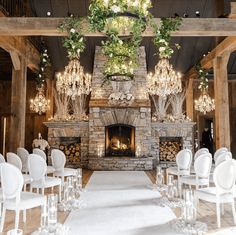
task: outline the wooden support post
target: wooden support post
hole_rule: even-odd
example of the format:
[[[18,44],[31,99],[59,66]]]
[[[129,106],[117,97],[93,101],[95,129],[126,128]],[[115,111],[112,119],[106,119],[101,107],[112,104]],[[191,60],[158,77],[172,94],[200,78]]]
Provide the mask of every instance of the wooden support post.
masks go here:
[[[230,127],[229,108],[228,85],[227,65],[229,60],[230,52],[226,52],[220,56],[216,56],[214,60],[213,59],[214,78],[214,82],[215,104],[215,112],[216,140],[216,147],[217,149],[221,147],[226,147],[230,150]]]
[[[54,80],[50,78],[51,79],[47,79],[46,81],[47,85],[47,90],[46,97],[49,101],[50,99],[50,107],[48,111],[47,109],[46,116],[46,121],[52,117],[53,117],[53,110],[54,104],[53,106],[54,102],[53,91],[54,84]]]
[[[11,98],[11,110],[10,131],[10,147],[9,145],[10,151],[16,152],[17,147],[24,147],[25,141],[25,128],[26,106],[26,91],[27,73],[27,69],[26,60],[22,57],[20,57],[20,70],[15,70],[13,66],[12,73],[12,86],[11,93],[12,91]]]
[[[187,81],[186,90],[186,113],[189,118],[193,121],[194,119],[194,108],[193,91],[193,79],[192,77]]]

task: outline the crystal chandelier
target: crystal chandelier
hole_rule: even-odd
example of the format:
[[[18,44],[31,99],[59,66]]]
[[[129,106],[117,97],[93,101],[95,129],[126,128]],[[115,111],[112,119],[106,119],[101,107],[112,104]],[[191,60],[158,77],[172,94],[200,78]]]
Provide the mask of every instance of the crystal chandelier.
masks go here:
[[[211,98],[206,90],[204,91],[203,91],[198,99],[194,101],[195,105],[195,110],[199,111],[200,112],[204,113],[204,115],[208,112],[213,111],[215,108],[215,104],[214,99]]]
[[[180,73],[176,73],[173,69],[172,65],[169,63],[169,59],[165,58],[161,58],[158,63],[155,67],[155,71],[154,74],[150,73],[147,77],[147,86],[149,94],[151,95],[166,96],[171,94],[175,94],[181,92],[182,90],[181,78]]]
[[[37,88],[37,92],[38,91],[35,97],[35,98],[30,100],[30,109],[35,112],[40,114],[41,116],[41,114],[46,112],[50,107],[49,108],[50,100],[47,100],[44,94],[44,88],[42,84],[41,86]]]
[[[79,58],[74,58],[69,61],[69,64],[65,67],[65,71],[61,74],[62,73],[58,73],[56,83],[56,88],[59,94],[65,94],[66,96],[70,96],[74,101],[77,96],[81,96],[83,94],[87,95],[90,93],[91,89],[91,75],[87,74],[84,74],[84,72],[83,68],[80,63]]]

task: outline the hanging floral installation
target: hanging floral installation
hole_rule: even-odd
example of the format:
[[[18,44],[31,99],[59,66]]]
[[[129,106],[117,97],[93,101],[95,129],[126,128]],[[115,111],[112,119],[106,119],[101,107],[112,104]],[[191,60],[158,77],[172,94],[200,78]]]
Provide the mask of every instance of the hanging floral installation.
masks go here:
[[[204,114],[204,115],[208,112],[215,110],[215,103],[214,99],[211,98],[208,92],[208,78],[207,80],[208,71],[200,66],[199,64],[197,67],[196,65],[196,70],[198,74],[198,78],[200,79],[200,83],[198,87],[198,88],[201,92],[201,93],[198,99],[194,101],[194,105],[195,109],[196,110]]]
[[[44,93],[44,86],[46,75],[46,67],[50,65],[50,62],[47,49],[43,49],[43,51],[40,56],[40,60],[39,69],[37,73],[35,78],[36,82],[36,88],[37,92],[35,98],[30,100],[30,110],[39,114],[40,115],[44,113],[50,108],[49,103],[50,105],[50,100],[47,100]]]
[[[104,74],[106,79],[109,80],[123,81],[132,80],[134,76],[134,71],[138,64],[138,51],[142,38],[142,33],[145,29],[151,16],[147,9],[152,7],[150,0],[137,0],[133,1],[121,0],[104,0],[93,0],[90,5],[89,10],[90,11],[89,20],[92,30],[103,32],[108,36],[107,40],[102,42],[103,52],[107,58],[107,62],[105,63]],[[120,33],[127,36],[125,37],[119,37]]]

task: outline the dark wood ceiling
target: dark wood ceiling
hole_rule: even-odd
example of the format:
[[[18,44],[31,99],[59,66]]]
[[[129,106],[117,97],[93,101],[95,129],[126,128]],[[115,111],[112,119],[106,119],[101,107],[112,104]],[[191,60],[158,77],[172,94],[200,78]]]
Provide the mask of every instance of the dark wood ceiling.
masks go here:
[[[217,17],[221,15],[228,14],[230,10],[230,0],[152,0],[153,7],[150,11],[154,17],[168,17],[176,15],[183,16],[185,12],[190,17],[196,17],[195,12],[200,11],[200,17],[206,18]],[[175,69],[183,74],[185,73],[193,66],[206,54],[214,48],[223,38],[207,37],[176,37],[172,39],[172,43],[178,43],[181,45],[181,49],[175,52],[171,60],[172,63]],[[46,17],[48,11],[52,12],[50,17],[63,17],[70,13],[79,16],[87,16],[90,0],[29,0],[30,6],[35,16],[40,17]],[[68,62],[66,52],[62,45],[62,37],[44,37],[48,47],[53,67],[55,71],[61,71]],[[86,39],[86,50],[81,56],[81,64],[85,67],[85,71],[92,72],[94,56],[95,46],[101,44],[101,38],[91,37]],[[145,46],[147,58],[147,70],[152,72],[158,60],[157,56],[155,55],[156,51],[151,38],[144,38],[141,45]],[[230,73],[236,74],[236,53],[232,53],[228,67]]]

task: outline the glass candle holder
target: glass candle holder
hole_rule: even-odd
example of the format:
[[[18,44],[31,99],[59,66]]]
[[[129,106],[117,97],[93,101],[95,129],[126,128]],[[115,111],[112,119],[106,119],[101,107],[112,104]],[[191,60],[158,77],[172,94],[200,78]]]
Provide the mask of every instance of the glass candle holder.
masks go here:
[[[164,179],[163,170],[160,169],[157,174],[156,177],[156,185],[159,186],[163,185],[164,183]]]
[[[184,192],[184,200],[185,204],[183,210],[183,214],[182,216],[184,220],[186,225],[194,225],[196,221],[196,209],[194,205],[194,203],[193,194],[191,190],[186,189]]]
[[[7,233],[7,235],[23,235],[23,231],[20,229],[11,229],[13,230],[9,230]]]
[[[173,175],[168,175],[168,182],[167,186],[168,186],[167,192],[167,196],[169,199],[173,199],[174,197],[174,188],[173,179]]]
[[[57,208],[58,200],[57,195],[53,194],[49,194],[48,197],[47,203],[48,205],[47,210],[48,208],[48,226],[51,227],[56,225],[57,223]]]

